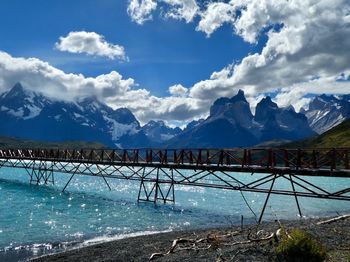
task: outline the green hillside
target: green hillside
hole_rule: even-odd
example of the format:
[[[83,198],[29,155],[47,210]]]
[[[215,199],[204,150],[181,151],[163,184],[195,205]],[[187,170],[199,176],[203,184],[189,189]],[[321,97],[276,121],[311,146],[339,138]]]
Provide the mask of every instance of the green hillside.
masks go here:
[[[0,136],[0,148],[4,149],[9,148],[60,148],[71,149],[94,148],[106,148],[106,146],[100,143],[94,142],[73,141],[57,142],[47,142],[39,141],[27,140],[11,137],[6,137]]]
[[[342,123],[326,132],[314,138],[309,139],[291,143],[286,145],[288,146],[286,147],[293,147],[297,148],[302,147],[308,147],[310,148],[315,147],[319,148],[326,147],[324,148],[343,147],[350,147],[350,119],[349,119],[347,120],[346,120]]]

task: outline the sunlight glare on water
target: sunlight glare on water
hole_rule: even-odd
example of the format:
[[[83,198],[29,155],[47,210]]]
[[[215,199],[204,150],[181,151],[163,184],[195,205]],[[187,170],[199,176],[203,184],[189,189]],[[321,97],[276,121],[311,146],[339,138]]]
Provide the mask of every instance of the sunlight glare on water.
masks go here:
[[[137,203],[137,198],[140,182],[115,179],[107,179],[112,189],[110,192],[101,177],[75,176],[65,193],[60,192],[71,175],[63,174],[55,174],[55,185],[45,186],[30,185],[28,175],[25,170],[19,169],[1,168],[0,173],[0,250],[12,250],[22,246],[49,243],[61,243],[75,241],[79,242],[98,237],[109,237],[126,234],[170,230],[189,229],[228,226],[239,223],[243,214],[246,224],[256,221],[254,216],[245,203],[240,192],[225,190],[185,186],[175,186],[176,204],[167,204]],[[300,198],[302,210],[307,217],[326,215],[332,215],[350,210],[349,204],[344,201],[332,201]],[[267,208],[265,219],[297,219],[297,210],[293,197],[272,195]],[[245,197],[251,207],[258,215],[265,199],[263,194],[243,192]],[[312,178],[314,182],[319,179],[318,184],[331,189],[339,184],[347,183],[346,179],[336,178]],[[241,174],[241,179],[247,181],[251,179],[250,174]],[[289,187],[286,182],[281,181],[280,187]]]

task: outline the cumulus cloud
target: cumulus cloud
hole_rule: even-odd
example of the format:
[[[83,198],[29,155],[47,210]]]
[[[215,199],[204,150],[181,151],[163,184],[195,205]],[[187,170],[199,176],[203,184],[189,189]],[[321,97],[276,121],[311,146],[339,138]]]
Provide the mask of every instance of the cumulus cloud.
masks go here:
[[[202,100],[210,103],[215,99],[222,96],[232,96],[240,89],[244,89],[252,101],[263,93],[282,92],[275,98],[284,105],[291,103],[297,103],[296,108],[303,106],[308,100],[302,98],[301,94],[314,93],[348,93],[350,89],[349,75],[350,65],[350,53],[347,49],[350,45],[350,3],[346,0],[242,0],[233,0],[229,1],[210,1],[206,4],[199,5],[198,0],[191,19],[185,21],[192,21],[195,15],[199,15],[199,20],[196,30],[203,32],[209,36],[226,23],[231,25],[234,33],[250,44],[257,44],[262,34],[266,34],[267,42],[260,53],[249,54],[238,63],[230,65],[212,74],[209,79],[200,81],[187,90],[189,97]],[[173,0],[158,0],[168,4],[187,1]],[[185,10],[177,9],[178,14],[175,18],[185,15]],[[294,97],[294,99],[281,99],[284,97]],[[345,79],[340,85],[339,81],[341,78]],[[303,89],[303,92],[293,91]],[[165,12],[170,12],[168,7]]]
[[[157,1],[155,0],[130,0],[129,3],[127,11],[132,20],[141,25],[146,21],[152,19],[152,13],[157,7]]]
[[[109,43],[105,40],[104,36],[98,34],[94,32],[78,31],[80,32],[70,32],[67,36],[59,38],[59,42],[56,43],[55,46],[58,50],[73,53],[85,53],[89,55],[100,56],[106,57],[110,59],[114,59],[127,60],[124,47],[119,45]]]
[[[231,10],[226,14],[233,19],[215,20],[208,19],[217,15],[217,10],[210,8],[217,4],[211,3],[203,14],[197,29],[211,35],[224,22],[230,22],[235,34],[239,35],[249,43],[256,43],[262,33],[266,33],[268,39],[261,53],[249,54],[239,63],[231,65],[212,75],[210,79],[198,82],[190,90],[190,96],[198,98],[207,99],[224,95],[232,95],[240,88],[245,89],[250,95],[257,96],[262,93],[273,92],[280,92],[276,99],[281,105],[295,104],[298,109],[309,100],[302,97],[308,93],[318,94],[323,93],[350,93],[350,83],[346,77],[350,67],[350,53],[346,50],[350,43],[350,5],[348,1],[344,0],[303,1],[299,0],[290,1],[274,0],[235,0],[226,4],[221,3],[223,10]],[[340,77],[346,80],[339,83]],[[239,16],[234,15],[239,11]]]
[[[169,93],[174,96],[177,96],[184,97],[188,95],[188,89],[184,87],[180,84],[178,84],[176,85],[170,86],[169,89]]]
[[[181,20],[182,19],[183,19],[188,23],[192,21],[195,16],[196,16],[199,9],[199,5],[198,7],[196,0],[162,0],[162,1],[170,6],[170,7],[165,13],[165,17],[177,19]]]
[[[184,20],[188,23],[192,21],[194,17],[198,14],[199,8],[197,4],[196,0],[130,0],[127,11],[132,20],[141,25],[147,21],[153,18],[152,14],[160,5],[162,8],[162,13],[165,18],[171,18],[180,20]]]
[[[30,58],[14,57],[7,53],[0,51],[0,93],[10,89],[17,82],[21,82],[24,87],[43,94],[51,98],[73,102],[82,97],[94,96],[114,108],[125,107],[129,108],[143,124],[151,119],[176,120],[184,121],[189,120],[196,116],[205,114],[206,111],[204,103],[198,99],[173,96],[162,98],[151,95],[149,91],[138,87],[133,78],[124,79],[121,74],[115,71],[95,77],[86,77],[81,74],[66,73],[63,71],[52,66],[48,63],[36,58]]]
[[[0,52],[0,87],[10,88],[17,81],[34,90],[38,88],[49,95],[67,100],[67,91],[73,97],[93,95],[115,108],[120,107],[129,107],[142,122],[153,119],[185,121],[207,115],[211,103],[218,97],[235,95],[239,89],[243,89],[253,108],[265,93],[276,93],[275,101],[283,107],[292,104],[298,109],[309,101],[305,94],[338,93],[350,93],[350,53],[347,49],[350,45],[350,4],[348,0],[254,0],[212,1],[205,5],[193,5],[195,12],[187,13],[186,8],[192,5],[194,1],[166,0],[130,0],[128,11],[133,20],[141,24],[152,18],[152,12],[165,5],[165,15],[188,22],[198,15],[199,20],[196,30],[201,31],[209,36],[225,23],[231,24],[233,33],[242,37],[247,43],[256,44],[262,34],[266,34],[267,40],[261,52],[249,54],[240,61],[213,72],[209,78],[198,82],[187,88],[179,84],[169,88],[170,97],[156,97],[146,90],[138,87],[133,78],[125,79],[116,71],[93,78],[78,74],[68,74],[40,60],[33,58],[15,58],[5,52]]]
[[[293,105],[297,111],[302,107],[306,106],[310,100],[310,98],[304,97],[308,94],[339,94],[350,93],[350,83],[347,81],[339,81],[339,77],[336,78],[332,77],[326,77],[324,78],[314,79],[310,81],[296,84],[289,87],[283,88],[277,93],[275,100],[280,106],[284,106]]]
[[[210,3],[207,7],[207,8],[201,15],[201,19],[196,29],[197,31],[201,31],[206,33],[208,37],[209,36],[216,30],[220,27],[225,23],[233,23],[235,19],[235,8],[230,4],[225,3],[221,2],[216,3],[214,2],[215,3]]]

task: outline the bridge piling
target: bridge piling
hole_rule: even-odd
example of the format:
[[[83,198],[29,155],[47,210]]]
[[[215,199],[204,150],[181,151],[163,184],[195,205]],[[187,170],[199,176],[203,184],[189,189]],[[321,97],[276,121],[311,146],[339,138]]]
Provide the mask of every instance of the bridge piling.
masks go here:
[[[45,161],[38,160],[40,161],[35,161],[33,162],[33,166],[31,170],[30,179],[30,184],[35,183],[38,185],[43,182],[46,186],[49,183],[54,184],[54,179],[53,166],[48,166],[48,163]]]
[[[166,174],[172,179],[172,183],[161,181],[160,176],[160,172],[167,172],[161,169],[160,167],[149,172],[145,176],[145,168],[141,178],[139,190],[138,195],[138,202],[142,201],[149,202],[153,202],[155,205],[159,200],[164,203],[171,202],[175,203],[175,196],[174,183],[173,170],[170,170],[170,175]],[[156,178],[146,181],[145,180],[150,174],[155,170],[156,172]]]

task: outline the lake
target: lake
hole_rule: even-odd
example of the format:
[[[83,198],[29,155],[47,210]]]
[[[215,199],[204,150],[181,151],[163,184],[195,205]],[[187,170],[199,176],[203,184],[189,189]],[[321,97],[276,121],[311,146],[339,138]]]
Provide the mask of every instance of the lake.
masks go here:
[[[112,189],[110,192],[101,177],[75,176],[68,187],[66,192],[62,193],[62,189],[70,177],[69,174],[55,173],[55,185],[30,185],[28,175],[24,169],[0,168],[0,261],[23,259],[27,257],[56,251],[71,247],[135,235],[165,231],[229,226],[233,224],[240,224],[243,215],[245,224],[254,223],[259,215],[265,199],[265,194],[253,193],[235,191],[187,186],[175,186],[176,204],[169,204],[137,203],[139,182],[114,179],[107,179]],[[325,200],[306,198],[299,198],[303,214],[307,217],[313,217],[342,214],[350,212],[350,204],[345,201]],[[288,196],[272,195],[269,202],[263,220],[282,219],[299,219],[294,197]],[[345,178],[314,177],[307,179],[331,190],[338,190],[340,185],[349,184],[350,180]],[[291,187],[287,180],[277,180],[277,185],[283,188]],[[251,174],[237,174],[242,181],[251,181]],[[245,197],[254,214],[248,207],[242,196]],[[258,179],[263,175],[255,174],[253,178]]]

